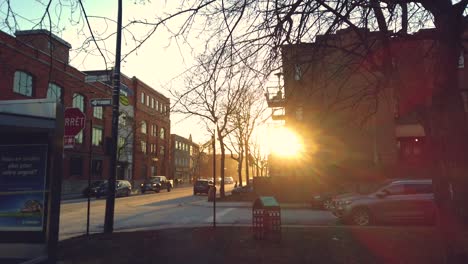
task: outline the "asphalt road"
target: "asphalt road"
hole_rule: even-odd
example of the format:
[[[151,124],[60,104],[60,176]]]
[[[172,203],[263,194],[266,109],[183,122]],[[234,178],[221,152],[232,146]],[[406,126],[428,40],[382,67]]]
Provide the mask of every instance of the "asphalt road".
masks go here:
[[[149,193],[116,199],[114,223],[114,230],[121,231],[147,229],[155,229],[190,226],[210,226],[213,221],[213,210],[212,203],[207,201],[207,195],[193,196],[192,186],[182,188],[175,188],[171,192]],[[82,199],[62,201],[60,224],[60,240],[84,234],[86,229],[87,199]],[[326,211],[317,211],[306,208],[300,209],[282,208],[282,225],[334,225],[336,221],[335,217]],[[249,204],[241,203],[225,203],[217,202],[216,221],[218,225],[250,225],[252,220],[251,216],[252,212]],[[103,231],[105,208],[105,199],[97,200],[93,198],[91,202],[90,219],[90,232],[94,233]],[[226,190],[230,191],[234,186],[227,186]]]

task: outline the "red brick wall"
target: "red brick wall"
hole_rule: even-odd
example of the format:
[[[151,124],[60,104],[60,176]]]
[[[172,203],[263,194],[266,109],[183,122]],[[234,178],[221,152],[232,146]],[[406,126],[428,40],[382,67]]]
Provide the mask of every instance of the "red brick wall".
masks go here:
[[[65,107],[71,107],[73,95],[76,92],[85,96],[85,114],[88,120],[84,131],[83,140],[83,144],[77,144],[72,150],[65,150],[63,165],[63,169],[64,193],[80,191],[90,172],[88,164],[91,127],[89,125],[89,120],[93,115],[92,109],[89,104],[89,98],[103,98],[111,96],[111,92],[109,87],[101,83],[95,83],[89,84],[84,82],[84,74],[72,67],[59,61],[53,60],[51,67],[50,62],[50,57],[43,53],[15,40],[15,38],[0,31],[0,77],[2,81],[0,85],[0,100],[7,100],[41,98],[45,98],[47,93],[48,83],[52,82],[62,87],[62,98]],[[103,116],[103,120],[93,119],[93,125],[99,126],[103,127],[103,145],[100,147],[93,147],[93,157],[98,158],[103,160],[102,174],[100,178],[107,178],[109,170],[108,159],[104,151],[104,146],[105,138],[111,136],[111,108],[104,109]],[[30,97],[15,93],[13,91],[14,74],[16,70],[26,71],[33,76],[33,96]],[[70,156],[79,156],[83,158],[82,175],[70,175]]]

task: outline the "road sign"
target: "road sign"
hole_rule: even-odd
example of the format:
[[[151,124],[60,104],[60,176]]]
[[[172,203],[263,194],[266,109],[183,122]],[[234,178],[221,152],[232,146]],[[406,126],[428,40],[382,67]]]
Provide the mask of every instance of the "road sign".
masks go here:
[[[112,99],[110,98],[95,98],[90,100],[90,103],[92,107],[107,106],[111,106],[112,104]]]
[[[66,149],[72,149],[74,146],[75,141],[75,137],[73,136],[64,136],[64,144],[63,148]]]
[[[122,105],[127,106],[129,105],[129,99],[125,96],[121,94],[119,97],[120,100],[119,100]]]
[[[64,136],[76,136],[85,126],[85,122],[86,118],[83,112],[78,108],[66,108],[64,112]]]

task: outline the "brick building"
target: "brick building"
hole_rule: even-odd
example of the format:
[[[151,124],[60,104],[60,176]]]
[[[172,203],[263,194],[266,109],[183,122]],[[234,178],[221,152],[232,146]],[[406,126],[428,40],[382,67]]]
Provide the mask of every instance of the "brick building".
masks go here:
[[[315,42],[283,46],[282,53],[284,86],[269,87],[266,95],[268,104],[273,110],[273,119],[296,131],[301,137],[306,148],[303,157],[299,160],[289,162],[276,158],[270,160],[270,173],[274,175],[291,175],[315,178],[310,176],[337,174],[352,181],[360,178],[368,180],[377,175],[384,177],[431,177],[430,151],[425,145],[426,132],[423,128],[421,110],[431,106],[431,102],[435,72],[437,68],[432,30],[422,30],[404,39],[393,39],[390,48],[393,59],[394,70],[388,89],[384,89],[382,70],[383,49],[379,39],[379,33],[361,29],[360,34],[367,40],[366,46],[352,29],[343,29],[332,35],[318,36]],[[464,78],[466,71],[463,66],[459,66],[459,86],[461,92],[466,85]],[[459,57],[463,61],[464,53]]]
[[[16,33],[16,38],[0,31],[0,77],[3,81],[0,87],[0,100],[8,100],[42,98],[62,101],[65,107],[76,107],[81,109],[87,117],[86,128],[75,139],[75,146],[71,149],[66,149],[64,153],[63,168],[63,194],[80,192],[87,181],[88,175],[92,175],[93,179],[103,179],[108,177],[109,168],[108,159],[105,153],[105,138],[111,136],[111,109],[91,108],[88,102],[92,98],[105,98],[111,96],[110,87],[103,83],[89,83],[85,82],[86,75],[68,64],[68,52],[71,47],[68,43],[44,30],[33,30],[29,31],[20,31]],[[90,157],[90,147],[93,151]]]
[[[91,107],[89,101],[93,98],[108,98],[112,97],[111,71],[94,71],[82,72],[68,64],[70,44],[45,30],[16,31],[15,37],[0,31],[0,76],[3,81],[0,87],[0,100],[43,98],[62,101],[65,107],[78,107],[84,112],[87,118],[86,128],[75,139],[75,144],[73,148],[65,150],[64,156],[63,189],[64,194],[80,193],[87,183],[88,175],[95,179],[107,179],[109,175],[109,158],[107,152],[111,135],[111,108]],[[169,114],[170,100],[134,76],[130,78],[122,74],[120,103],[118,159],[117,179],[128,179],[137,184],[152,175],[169,175],[169,163],[170,119]]]
[[[120,178],[125,178],[131,180],[137,184],[151,176],[160,175],[170,175],[169,149],[170,133],[170,100],[166,97],[152,88],[136,77],[129,77],[123,74],[121,76],[122,87],[120,105],[119,130],[119,144],[118,148],[122,152],[118,155],[119,161],[119,171]],[[100,71],[85,71],[89,79],[105,82],[110,85],[112,78],[112,71],[98,70]]]

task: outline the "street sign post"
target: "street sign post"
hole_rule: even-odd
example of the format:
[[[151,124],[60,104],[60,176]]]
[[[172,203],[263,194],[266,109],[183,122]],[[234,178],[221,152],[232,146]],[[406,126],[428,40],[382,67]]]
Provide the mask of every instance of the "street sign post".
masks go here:
[[[101,106],[102,107],[107,106],[111,106],[112,104],[112,98],[94,98],[90,100],[90,103],[92,107],[97,107]]]

